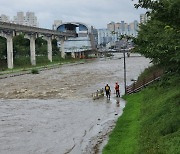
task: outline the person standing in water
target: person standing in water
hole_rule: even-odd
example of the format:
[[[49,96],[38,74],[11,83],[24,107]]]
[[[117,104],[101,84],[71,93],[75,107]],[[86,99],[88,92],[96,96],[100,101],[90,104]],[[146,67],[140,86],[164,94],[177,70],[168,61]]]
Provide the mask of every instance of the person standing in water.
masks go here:
[[[120,97],[120,92],[118,83],[116,82],[115,86],[116,96],[116,97]]]
[[[110,99],[110,90],[111,92],[110,87],[108,84],[105,86],[105,90],[107,98]]]

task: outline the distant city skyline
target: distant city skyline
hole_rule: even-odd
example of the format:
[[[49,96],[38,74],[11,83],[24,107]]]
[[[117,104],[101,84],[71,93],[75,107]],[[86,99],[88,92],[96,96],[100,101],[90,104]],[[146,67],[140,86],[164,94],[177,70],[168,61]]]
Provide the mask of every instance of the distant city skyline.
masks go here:
[[[0,14],[0,21],[13,23],[18,24],[20,24],[30,26],[38,27],[38,20],[34,12],[25,12],[19,11],[21,12],[16,12],[16,16],[11,17],[5,14]],[[117,22],[112,21],[108,23],[106,23],[106,26],[99,28],[96,29],[101,29],[106,28],[110,30],[111,31],[115,31],[116,28],[120,28],[120,24],[122,24],[122,22],[127,26],[132,24],[132,21],[129,23],[125,22],[127,21],[122,20]],[[57,27],[59,25],[67,21],[58,20],[54,20],[54,22],[51,26],[53,30],[54,28],[54,31]],[[144,14],[140,14],[139,19],[140,23],[142,23],[146,21],[147,16]],[[114,27],[114,29],[110,29],[112,28],[113,25]],[[136,21],[138,21],[139,20],[134,20],[133,22]],[[93,26],[92,24],[91,26]],[[111,27],[108,27],[109,26]]]
[[[122,20],[128,23],[133,22],[131,21],[138,20],[139,22],[139,18],[140,14],[145,12],[146,11],[141,9],[139,10],[135,9],[134,6],[134,1],[130,0],[115,0],[111,1],[107,0],[97,0],[99,1],[93,0],[70,0],[66,1],[62,0],[53,0],[50,4],[49,1],[43,0],[33,0],[29,1],[21,0],[7,0],[1,0],[0,10],[0,14],[4,14],[11,17],[12,18],[16,13],[21,11],[24,12],[34,12],[36,15],[38,19],[39,25],[39,27],[51,29],[54,22],[54,20],[61,20],[64,22],[68,22],[77,21],[89,24],[89,25],[93,25],[96,29],[102,28],[106,28],[107,23],[110,23],[111,21],[118,22],[122,21]]]

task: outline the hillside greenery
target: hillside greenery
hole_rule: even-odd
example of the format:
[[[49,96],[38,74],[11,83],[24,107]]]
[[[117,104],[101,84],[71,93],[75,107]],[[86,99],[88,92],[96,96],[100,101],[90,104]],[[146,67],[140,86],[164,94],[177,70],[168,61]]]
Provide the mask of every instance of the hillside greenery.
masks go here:
[[[178,76],[169,77],[165,76],[161,81],[155,83],[149,87],[138,93],[132,95],[128,95],[124,97],[126,99],[127,103],[123,114],[118,120],[115,128],[111,134],[108,143],[103,150],[103,154],[132,154],[130,153],[137,154],[141,153],[146,154],[155,154],[159,153],[164,154],[171,154],[169,153],[178,154],[180,151],[180,93],[179,89],[180,85],[179,81],[180,77]],[[166,80],[166,82],[163,81]]]
[[[171,72],[175,72],[180,73],[180,18],[180,0],[139,0],[139,3],[135,5],[137,8],[140,7],[150,10],[147,13],[149,19],[147,23],[141,25],[139,31],[138,36],[134,41],[135,45],[135,51],[139,53],[140,53],[146,57],[151,59],[154,64],[159,64],[164,67],[164,69]]]
[[[136,8],[142,8],[147,9],[148,20],[147,23],[141,24],[137,38],[134,39],[135,47],[134,51],[141,54],[150,59],[155,66],[146,70],[139,78],[140,79],[144,78],[153,72],[153,70],[159,67],[164,70],[164,75],[159,82],[157,81],[140,92],[130,95],[125,95],[124,98],[127,102],[123,115],[118,120],[115,128],[111,134],[108,143],[103,150],[103,154],[137,154],[141,153],[146,154],[180,154],[180,89],[179,91],[180,83],[180,11],[180,0],[138,0],[138,4],[134,4]]]

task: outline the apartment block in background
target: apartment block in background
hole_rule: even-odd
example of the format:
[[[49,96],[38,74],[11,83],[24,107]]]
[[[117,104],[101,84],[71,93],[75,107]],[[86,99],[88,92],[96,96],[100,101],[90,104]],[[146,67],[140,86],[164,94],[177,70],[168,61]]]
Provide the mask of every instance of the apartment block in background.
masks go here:
[[[0,21],[3,22],[10,22],[10,17],[4,14],[1,14],[0,17]]]
[[[17,12],[17,16],[14,16],[14,21],[12,21],[16,24],[25,25],[27,26],[38,27],[37,17],[36,17],[34,12],[26,12],[26,15],[24,15],[24,12]]]
[[[148,18],[147,14],[140,14],[140,23],[143,24],[147,22]]]
[[[52,25],[52,29],[55,30],[62,24],[62,20],[54,20],[54,24]]]

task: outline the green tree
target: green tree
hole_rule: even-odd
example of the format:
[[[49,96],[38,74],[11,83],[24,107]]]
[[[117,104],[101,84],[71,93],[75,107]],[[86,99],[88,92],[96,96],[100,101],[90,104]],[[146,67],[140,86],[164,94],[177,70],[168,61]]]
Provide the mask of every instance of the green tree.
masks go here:
[[[180,23],[179,25],[180,19],[180,9],[178,9],[180,4],[180,0],[153,0],[155,1],[147,0],[139,0],[139,2],[136,6],[137,8],[140,7],[144,8],[149,9],[148,14],[150,17],[149,21],[145,24],[140,26],[140,30],[138,36],[134,41],[136,45],[135,50],[135,51],[140,53],[149,58],[152,59],[152,62],[158,64],[162,65],[166,70],[169,70],[173,72],[180,72],[180,67],[179,69],[180,63]]]
[[[139,7],[143,8],[148,9],[147,13],[151,16],[151,18],[155,19],[174,27],[175,26],[180,26],[180,0],[137,0],[140,2],[137,4],[135,4],[135,8],[139,8]]]
[[[47,41],[44,40],[40,37],[36,39],[36,53],[37,55],[46,56],[47,54]]]
[[[6,49],[7,51],[6,43],[6,39],[2,37],[0,37],[0,59],[5,59],[7,55]]]
[[[54,39],[52,41],[52,47],[53,55],[57,55],[60,54],[59,48],[57,46],[57,41],[58,40]]]
[[[25,39],[23,34],[16,36],[13,38],[13,47],[14,55],[15,59],[16,57],[25,56],[29,56],[30,54],[30,43],[28,39]]]

